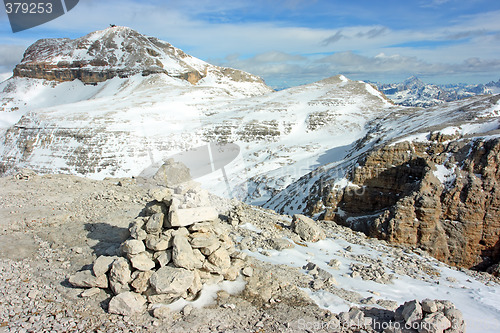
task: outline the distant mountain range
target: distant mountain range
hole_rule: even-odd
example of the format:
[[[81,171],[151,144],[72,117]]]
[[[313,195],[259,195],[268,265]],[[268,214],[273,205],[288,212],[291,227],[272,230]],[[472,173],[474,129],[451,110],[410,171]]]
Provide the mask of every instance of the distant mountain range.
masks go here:
[[[413,76],[400,83],[393,83],[387,84],[372,82],[381,91],[396,104],[406,106],[429,107],[443,103],[462,99],[478,95],[484,95],[500,93],[500,80],[496,82],[492,82],[485,84],[451,84],[441,85],[427,84],[422,81],[416,76]]]

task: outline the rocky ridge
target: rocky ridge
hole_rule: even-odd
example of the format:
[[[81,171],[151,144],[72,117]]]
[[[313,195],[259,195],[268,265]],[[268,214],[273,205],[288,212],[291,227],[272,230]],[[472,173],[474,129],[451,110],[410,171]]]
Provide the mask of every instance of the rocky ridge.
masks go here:
[[[338,76],[315,83],[278,92],[269,93],[258,84],[246,82],[235,87],[229,79],[216,84],[207,79],[193,85],[164,74],[153,74],[146,77],[139,75],[123,79],[116,77],[94,86],[85,86],[77,80],[42,87],[39,79],[14,78],[4,84],[5,115],[17,112],[23,116],[0,132],[0,172],[12,174],[15,168],[31,168],[40,173],[55,173],[59,172],[83,175],[94,178],[130,176],[153,174],[166,160],[177,154],[202,148],[211,143],[232,143],[240,147],[238,158],[225,169],[233,193],[238,193],[237,198],[250,202],[262,202],[318,164],[317,156],[324,156],[320,162],[342,158],[345,148],[364,134],[364,124],[373,117],[394,106],[370,85]],[[226,184],[220,181],[220,172],[210,172],[202,181],[203,186],[220,195],[229,196]],[[42,91],[40,98],[28,101],[24,99],[34,91]],[[53,105],[37,105],[41,101],[60,103]],[[20,108],[11,112],[7,108]],[[329,150],[339,151],[329,155]],[[15,103],[10,99],[20,99]],[[24,86],[28,79],[30,85]]]
[[[430,108],[423,112],[407,110],[385,115],[372,123],[373,127],[364,138],[358,141],[348,157],[340,163],[323,166],[306,176],[271,200],[265,205],[281,212],[302,212],[339,223],[364,232],[368,235],[393,242],[421,247],[439,259],[453,265],[484,270],[498,262],[499,227],[497,222],[499,214],[496,185],[499,181],[498,168],[498,96],[479,97],[447,106]],[[393,127],[394,119],[405,126]]]

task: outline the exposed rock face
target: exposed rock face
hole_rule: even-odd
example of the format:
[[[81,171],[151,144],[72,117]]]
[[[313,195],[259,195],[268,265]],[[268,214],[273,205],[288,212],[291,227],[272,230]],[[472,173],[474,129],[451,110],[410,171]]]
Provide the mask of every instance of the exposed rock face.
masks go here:
[[[414,245],[423,248],[436,258],[452,265],[484,269],[500,259],[500,190],[498,186],[500,181],[500,139],[457,140],[449,141],[453,137],[434,132],[429,138],[430,142],[403,142],[392,145],[386,145],[368,154],[351,173],[351,180],[353,184],[342,189],[334,188],[326,195],[323,202],[326,207],[325,218],[333,220],[376,237],[395,243]]]
[[[222,76],[227,76],[236,81],[261,82],[258,77],[233,69],[213,66],[190,56],[170,44],[153,37],[147,37],[129,28],[123,27],[111,27],[101,31],[97,31],[73,40],[67,38],[51,39],[43,39],[36,42],[26,50],[22,62],[15,67],[13,76],[62,81],[71,81],[77,79],[90,84],[105,81],[114,77],[129,77],[135,74],[147,75],[161,73],[188,81],[193,85],[208,75],[208,71],[217,71]]]

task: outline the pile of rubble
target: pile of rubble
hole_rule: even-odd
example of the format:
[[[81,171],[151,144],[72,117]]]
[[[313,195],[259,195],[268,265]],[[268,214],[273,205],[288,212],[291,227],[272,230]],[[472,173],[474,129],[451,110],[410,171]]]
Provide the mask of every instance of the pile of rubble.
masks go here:
[[[219,222],[217,210],[210,205],[209,194],[192,183],[188,183],[173,190],[168,188],[154,188],[150,194],[154,200],[145,207],[145,217],[139,217],[132,222],[129,228],[130,238],[121,244],[121,256],[100,256],[95,261],[91,270],[81,271],[70,277],[69,282],[76,287],[93,288],[85,291],[85,295],[92,294],[100,288],[109,288],[115,295],[110,301],[108,311],[112,313],[127,315],[144,311],[148,303],[150,309],[158,308],[160,304],[168,304],[180,298],[191,300],[196,299],[204,284],[216,284],[224,280],[236,280],[245,265],[245,254],[237,252],[225,226]]]
[[[351,263],[350,267],[352,271],[351,276],[353,278],[361,277],[364,280],[369,280],[384,284],[391,284],[394,278],[394,274],[387,273],[383,265],[378,263],[375,264],[365,265],[361,263]]]
[[[416,330],[420,333],[450,332],[461,333],[465,333],[465,322],[462,313],[456,308],[452,302],[445,300],[435,300],[425,299],[420,302],[415,300],[406,302],[395,311],[395,323],[400,323],[392,325],[396,328],[400,326],[402,332]],[[390,331],[397,332],[397,328]]]
[[[464,333],[466,329],[466,325],[461,312],[454,306],[452,302],[444,300],[437,300],[425,299],[420,302],[416,300],[408,301],[401,305],[394,311],[382,310],[378,308],[363,308],[351,307],[348,312],[343,312],[331,318],[328,327],[332,329],[348,328],[355,331],[394,333],[441,333],[445,332],[450,333]]]

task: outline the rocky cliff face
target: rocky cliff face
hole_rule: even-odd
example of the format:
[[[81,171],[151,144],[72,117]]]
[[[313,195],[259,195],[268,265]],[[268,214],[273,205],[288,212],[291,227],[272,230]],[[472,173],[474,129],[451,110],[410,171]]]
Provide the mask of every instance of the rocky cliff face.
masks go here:
[[[369,235],[395,243],[407,244],[421,247],[440,260],[458,266],[484,268],[500,260],[500,193],[498,186],[500,179],[500,139],[444,141],[437,135],[431,144],[402,142],[394,145],[385,146],[370,153],[352,173],[352,184],[338,191],[334,189],[327,195],[325,202],[327,207],[336,207],[326,209],[325,217],[365,232]]]
[[[500,154],[499,122],[498,117],[500,96],[475,98],[443,107],[424,109],[404,109],[382,116],[367,124],[368,132],[366,136],[354,143],[343,161],[323,166],[303,177],[266,203],[267,207],[288,213],[302,212],[326,220],[330,220],[392,243],[405,244],[422,248],[440,260],[456,266],[481,269],[486,269],[500,260],[500,193],[498,189],[500,178],[499,166]]]
[[[208,71],[217,72],[219,76],[225,76],[237,81],[258,82],[262,83],[261,79],[253,75],[236,70],[214,66],[190,56],[168,43],[153,37],[145,36],[129,28],[123,27],[111,27],[101,31],[97,31],[73,40],[67,38],[39,40],[28,48],[25,53],[22,62],[15,67],[13,76],[60,81],[70,81],[78,79],[85,83],[91,84],[105,81],[114,77],[129,77],[136,74],[148,75],[156,73],[163,73],[173,77],[182,79],[194,84],[207,76]]]

